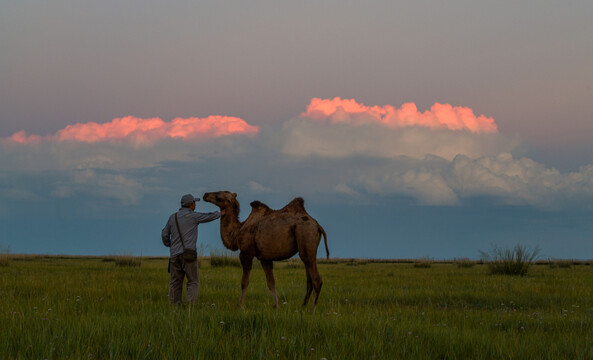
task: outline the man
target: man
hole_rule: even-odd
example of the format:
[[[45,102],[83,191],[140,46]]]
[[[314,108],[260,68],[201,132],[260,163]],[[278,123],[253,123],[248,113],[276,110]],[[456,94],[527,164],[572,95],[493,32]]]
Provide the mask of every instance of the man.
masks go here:
[[[162,241],[165,246],[170,247],[170,271],[169,300],[170,304],[176,304],[181,303],[184,277],[187,277],[187,289],[186,300],[190,303],[195,303],[197,300],[199,289],[198,264],[197,260],[191,261],[185,261],[183,257],[184,248],[189,249],[196,250],[197,246],[198,224],[212,221],[221,217],[221,213],[217,211],[208,213],[203,213],[195,212],[196,202],[201,199],[195,198],[190,194],[182,195],[181,202],[181,208],[175,213],[171,215],[162,231]],[[181,233],[181,239],[178,229],[178,227]]]

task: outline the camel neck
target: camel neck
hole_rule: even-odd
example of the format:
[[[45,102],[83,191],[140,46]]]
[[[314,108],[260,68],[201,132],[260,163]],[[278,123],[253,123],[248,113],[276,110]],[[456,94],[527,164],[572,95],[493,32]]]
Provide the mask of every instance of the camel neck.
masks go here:
[[[239,214],[234,212],[227,209],[225,215],[222,216],[220,221],[221,229],[221,238],[224,246],[229,249],[234,251],[238,249],[238,244],[237,235],[242,224],[238,218]]]

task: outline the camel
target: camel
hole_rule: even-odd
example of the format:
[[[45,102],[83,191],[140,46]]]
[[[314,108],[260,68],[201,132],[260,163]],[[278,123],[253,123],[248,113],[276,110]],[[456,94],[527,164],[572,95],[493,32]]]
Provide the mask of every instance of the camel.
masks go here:
[[[307,279],[307,289],[303,303],[305,307],[312,292],[315,291],[313,306],[317,304],[322,285],[322,279],[318,270],[316,257],[318,246],[323,234],[327,257],[329,259],[329,250],[327,244],[327,237],[323,228],[305,211],[303,198],[296,198],[280,210],[274,210],[259,201],[254,201],[250,204],[252,209],[251,213],[243,223],[239,219],[240,207],[236,194],[228,191],[204,193],[203,199],[218,206],[224,213],[221,218],[221,238],[224,246],[233,251],[240,250],[239,256],[243,270],[240,303],[243,303],[248,285],[254,257],[260,260],[263,269],[265,273],[268,287],[273,297],[274,307],[278,307],[278,298],[276,292],[273,271],[273,262],[288,259],[298,253],[305,266]]]

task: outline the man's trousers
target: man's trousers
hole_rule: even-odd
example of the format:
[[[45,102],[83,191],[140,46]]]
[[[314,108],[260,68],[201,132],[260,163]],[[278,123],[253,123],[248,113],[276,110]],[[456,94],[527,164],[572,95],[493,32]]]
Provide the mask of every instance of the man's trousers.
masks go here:
[[[190,303],[195,303],[197,300],[200,286],[198,270],[198,261],[188,262],[184,261],[182,253],[181,254],[170,259],[170,273],[169,296],[169,302],[172,304],[176,304],[181,303],[184,277],[187,277],[187,287],[186,300]]]

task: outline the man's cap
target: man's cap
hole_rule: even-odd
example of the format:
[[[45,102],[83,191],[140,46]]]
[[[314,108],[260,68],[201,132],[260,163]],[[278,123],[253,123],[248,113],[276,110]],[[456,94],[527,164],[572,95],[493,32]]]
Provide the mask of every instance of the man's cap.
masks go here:
[[[198,198],[193,198],[195,197],[191,194],[186,194],[181,197],[181,205],[190,205],[190,204],[201,200]]]

